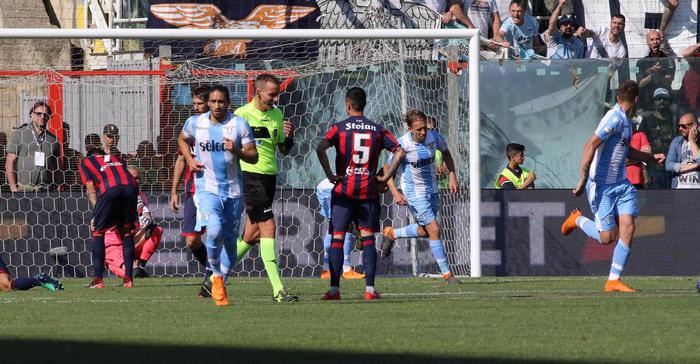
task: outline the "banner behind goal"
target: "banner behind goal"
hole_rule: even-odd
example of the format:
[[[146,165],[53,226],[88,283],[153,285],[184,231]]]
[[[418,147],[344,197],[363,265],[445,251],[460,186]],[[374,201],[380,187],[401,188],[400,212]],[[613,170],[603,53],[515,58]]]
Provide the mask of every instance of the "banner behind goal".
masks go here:
[[[320,215],[313,187],[324,177],[313,150],[330,126],[345,117],[344,94],[349,87],[360,86],[368,92],[367,117],[383,125],[398,138],[408,130],[402,123],[402,113],[417,108],[436,120],[440,132],[446,139],[457,164],[460,187],[458,195],[441,192],[441,221],[448,258],[456,274],[481,276],[479,224],[470,230],[469,221],[479,221],[479,204],[468,205],[468,196],[480,201],[478,156],[469,156],[470,147],[478,149],[478,138],[470,138],[470,130],[478,132],[478,87],[468,87],[478,84],[478,57],[469,58],[469,68],[466,64],[468,46],[476,47],[471,30],[293,30],[271,31],[201,30],[69,30],[3,29],[0,42],[68,42],[72,45],[94,44],[95,39],[122,42],[142,42],[153,53],[93,54],[72,55],[66,67],[34,67],[31,62],[6,60],[0,66],[0,113],[6,139],[16,127],[27,122],[31,105],[38,100],[47,101],[53,112],[48,127],[62,143],[60,159],[61,171],[48,191],[10,193],[3,172],[0,235],[3,258],[18,275],[52,270],[55,275],[80,276],[91,275],[89,219],[91,214],[76,170],[90,134],[102,135],[105,124],[115,124],[120,132],[119,150],[129,155],[128,162],[141,170],[141,190],[148,196],[155,219],[165,230],[161,246],[148,264],[150,274],[161,276],[188,276],[201,273],[180,235],[182,215],[167,208],[179,132],[187,118],[193,114],[190,90],[199,85],[224,84],[231,92],[233,108],[246,104],[254,95],[252,82],[260,73],[271,73],[282,79],[281,109],[295,127],[295,147],[290,155],[280,159],[276,210],[281,271],[286,276],[311,276],[320,273],[323,253],[323,237],[328,227]],[[379,262],[380,274],[438,274],[427,240],[399,241],[391,257]],[[235,56],[208,56],[203,53],[184,58],[173,53],[172,44],[157,41],[161,39],[176,40],[179,46],[204,47],[240,47],[251,41],[288,40],[283,44],[273,43],[266,53],[243,58]],[[407,208],[394,205],[388,192],[383,199],[382,225],[407,225],[411,218]],[[236,270],[238,275],[255,276],[262,274],[264,268],[255,248]],[[359,253],[353,253],[353,265],[359,264]],[[468,174],[471,163],[474,176]]]

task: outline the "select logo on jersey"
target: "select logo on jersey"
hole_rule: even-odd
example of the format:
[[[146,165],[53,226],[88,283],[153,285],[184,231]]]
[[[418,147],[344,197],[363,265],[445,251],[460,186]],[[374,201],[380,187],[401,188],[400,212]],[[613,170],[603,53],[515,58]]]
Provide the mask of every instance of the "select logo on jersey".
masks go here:
[[[220,142],[212,140],[209,140],[205,142],[204,141],[200,142],[199,145],[201,151],[212,152],[224,151],[224,146],[222,142]]]
[[[377,130],[375,126],[366,124],[362,124],[354,123],[351,122],[346,124],[346,130],[370,130],[375,131]]]
[[[100,171],[103,172],[107,169],[111,167],[123,166],[122,165],[122,163],[118,162],[107,162],[107,163],[100,167]]]
[[[434,158],[432,157],[430,158],[422,159],[415,162],[410,162],[411,167],[416,168],[420,168],[431,165],[434,163]]]
[[[360,167],[356,167],[348,166],[346,169],[346,174],[347,176],[358,175],[370,175],[369,170],[366,168]]]

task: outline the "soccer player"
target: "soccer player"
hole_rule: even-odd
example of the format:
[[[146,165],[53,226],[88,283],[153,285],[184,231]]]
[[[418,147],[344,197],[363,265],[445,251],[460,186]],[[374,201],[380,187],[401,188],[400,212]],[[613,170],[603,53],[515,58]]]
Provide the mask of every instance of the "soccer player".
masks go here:
[[[457,193],[458,185],[453,158],[444,139],[437,131],[428,129],[426,115],[418,110],[411,110],[405,116],[404,120],[410,130],[397,141],[405,152],[405,156],[399,159],[401,175],[401,188],[402,192],[397,189],[391,177],[387,182],[395,203],[401,206],[408,205],[411,212],[418,222],[398,229],[388,226],[383,229],[384,240],[381,246],[382,256],[388,257],[396,239],[401,238],[407,238],[428,237],[431,250],[437,262],[443,277],[448,284],[460,284],[451,272],[441,238],[441,230],[437,217],[440,207],[436,168],[434,161],[436,152],[440,151],[448,170],[448,188],[451,193]],[[397,155],[389,160],[398,159]]]
[[[364,117],[364,109],[366,105],[366,93],[362,88],[354,87],[347,91],[345,99],[348,118],[332,126],[316,148],[317,155],[327,177],[335,186],[332,192],[330,230],[332,234],[330,253],[330,268],[331,272],[330,289],[323,296],[322,300],[337,300],[341,298],[339,289],[343,257],[343,240],[349,224],[353,222],[360,232],[363,248],[363,260],[366,284],[365,299],[370,300],[381,298],[374,288],[377,255],[374,234],[379,228],[380,204],[378,190],[396,171],[398,164],[405,154],[393,136],[382,126]],[[396,159],[380,177],[376,175],[379,156],[382,149],[395,153]],[[335,174],[332,170],[326,152],[332,146],[336,148]]]
[[[139,228],[134,237],[135,244],[134,251],[135,261],[127,264],[133,264],[133,274],[135,278],[144,278],[148,276],[145,270],[145,265],[157,249],[163,234],[163,228],[154,224],[151,212],[148,207],[148,199],[144,193],[140,191],[137,201],[137,210],[139,222]],[[121,278],[125,278],[125,274],[122,241],[115,229],[109,229],[105,235],[105,263],[109,270]],[[140,180],[138,167],[132,166],[128,166],[128,170],[138,183]]]
[[[326,178],[319,183],[316,188],[316,194],[320,207],[320,214],[330,222],[331,214],[331,196],[334,185]],[[343,272],[342,277],[346,279],[362,279],[366,275],[356,272],[353,268],[350,261],[351,253],[355,240],[351,232],[346,232],[343,248]],[[320,279],[330,279],[330,272],[329,263],[330,249],[332,238],[332,234],[328,231],[324,237],[324,249],[323,268]]]
[[[64,288],[62,283],[56,279],[48,275],[42,273],[34,275],[33,277],[20,277],[12,279],[8,269],[1,257],[0,258],[0,291],[24,290],[28,290],[34,287],[41,286],[52,291],[63,290]]]
[[[594,221],[584,217],[579,209],[574,209],[562,225],[562,235],[568,235],[577,227],[581,228],[585,234],[603,244],[617,243],[613,255],[611,269],[603,291],[635,292],[619,280],[628,259],[635,229],[635,219],[638,215],[637,192],[627,179],[625,171],[626,158],[633,160],[654,163],[662,163],[666,157],[662,154],[652,154],[639,151],[629,147],[633,129],[630,119],[635,113],[639,92],[638,84],[633,81],[624,81],[617,90],[617,103],[602,119],[584,147],[580,168],[580,179],[573,191],[574,195],[579,196],[586,190],[591,210],[594,215]]]
[[[224,282],[236,260],[236,242],[242,210],[242,187],[239,160],[251,163],[257,162],[258,155],[250,127],[244,118],[235,116],[228,111],[230,100],[228,89],[219,85],[211,86],[208,102],[209,111],[187,122],[180,133],[178,143],[180,152],[185,158],[190,169],[194,173],[195,197],[197,204],[197,231],[202,225],[207,227],[205,243],[209,265],[212,270],[212,285],[211,296],[217,306],[227,306],[229,302]],[[195,158],[191,154],[191,144],[195,145]]]
[[[114,228],[122,238],[123,258],[125,262],[132,262],[134,258],[134,239],[133,235],[138,223],[137,209],[138,183],[127,169],[126,163],[121,157],[107,154],[100,150],[93,150],[92,154],[85,158],[81,163],[80,170],[82,182],[86,186],[88,201],[93,210],[91,225],[91,230],[93,234],[93,260],[94,278],[88,288],[104,289],[103,275],[105,263],[105,232]],[[123,287],[132,288],[133,269],[132,264],[125,264],[124,268]],[[97,195],[98,188],[100,193]]]
[[[186,244],[196,259],[206,269],[205,278],[197,296],[203,298],[211,296],[211,270],[208,265],[207,258],[206,249],[202,243],[202,234],[204,231],[204,227],[199,230],[195,230],[197,212],[197,208],[194,201],[195,191],[195,187],[193,175],[188,167],[186,170],[186,164],[185,157],[178,151],[178,157],[175,163],[170,199],[170,209],[174,212],[179,212],[179,195],[178,191],[181,178],[184,170],[185,176],[185,182],[184,219],[182,227],[181,235],[185,237]],[[192,90],[192,103],[196,114],[190,117],[186,122],[196,118],[201,114],[209,111],[207,102],[210,90],[209,86],[203,85]],[[194,146],[192,145],[190,154],[194,156]]]
[[[289,154],[294,144],[294,132],[292,124],[288,121],[283,121],[282,111],[278,108],[280,80],[269,74],[260,74],[254,82],[255,96],[251,102],[237,109],[234,114],[246,119],[250,126],[259,152],[259,160],[253,163],[242,161],[244,188],[244,200],[247,218],[243,234],[238,240],[238,260],[242,259],[255,244],[260,243],[260,254],[273,290],[273,300],[277,302],[297,302],[298,297],[289,293],[282,283],[280,277],[275,246],[276,228],[273,212],[273,204],[276,187],[277,164],[276,149],[284,156]]]

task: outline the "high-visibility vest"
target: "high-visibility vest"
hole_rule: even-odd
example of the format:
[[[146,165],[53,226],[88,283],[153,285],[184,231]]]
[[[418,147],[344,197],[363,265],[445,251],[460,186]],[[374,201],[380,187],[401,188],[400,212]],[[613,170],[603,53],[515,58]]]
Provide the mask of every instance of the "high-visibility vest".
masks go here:
[[[522,172],[520,176],[521,177],[517,177],[511,170],[506,167],[499,175],[501,175],[507,178],[517,188],[521,186],[527,178],[531,172],[526,168],[520,167]],[[501,189],[500,177],[496,179],[495,185],[497,189]]]

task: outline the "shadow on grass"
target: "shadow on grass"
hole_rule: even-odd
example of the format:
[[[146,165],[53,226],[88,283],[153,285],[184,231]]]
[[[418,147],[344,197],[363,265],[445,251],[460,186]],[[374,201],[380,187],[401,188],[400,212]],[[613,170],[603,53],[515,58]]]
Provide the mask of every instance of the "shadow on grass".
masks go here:
[[[382,354],[333,351],[321,351],[249,348],[232,346],[228,347],[197,345],[168,345],[124,343],[109,343],[85,341],[81,342],[38,339],[16,339],[0,338],[1,364],[18,363],[80,363],[101,364],[116,363],[120,364],[139,363],[186,363],[190,364],[201,363],[211,364],[218,363],[320,363],[327,364],[350,363],[354,364],[367,363],[395,364],[418,363],[430,363],[451,364],[455,363],[513,364],[536,363],[542,364],[565,363],[589,363],[584,361],[568,361],[513,359],[469,357],[433,356],[408,353],[390,353]],[[192,338],[196,342],[206,342],[206,338]],[[358,340],[358,350],[361,345]]]

